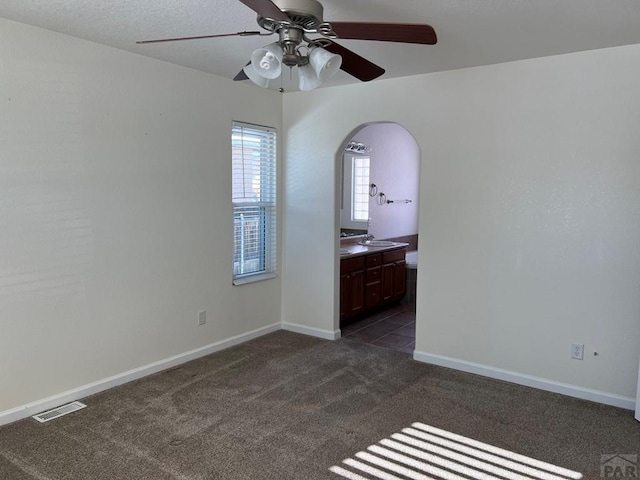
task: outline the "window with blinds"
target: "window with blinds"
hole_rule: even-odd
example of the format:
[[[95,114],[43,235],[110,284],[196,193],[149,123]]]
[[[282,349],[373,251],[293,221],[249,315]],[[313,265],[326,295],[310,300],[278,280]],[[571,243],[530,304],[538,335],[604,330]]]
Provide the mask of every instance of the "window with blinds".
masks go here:
[[[233,227],[233,284],[240,284],[275,277],[277,249],[276,239],[277,223],[276,185],[276,131],[272,128],[237,122],[232,123],[232,181]]]

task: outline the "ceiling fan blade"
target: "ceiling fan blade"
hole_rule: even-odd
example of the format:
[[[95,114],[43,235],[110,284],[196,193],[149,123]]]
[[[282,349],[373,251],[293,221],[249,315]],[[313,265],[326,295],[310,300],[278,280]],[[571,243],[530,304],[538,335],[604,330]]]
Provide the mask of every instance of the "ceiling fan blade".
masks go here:
[[[342,63],[340,68],[347,73],[357,78],[362,81],[369,81],[379,77],[385,73],[385,70],[350,50],[332,41],[330,43],[324,42],[323,43],[324,48],[329,51],[342,57]]]
[[[272,19],[278,21],[290,21],[289,17],[276,5],[270,0],[239,0],[248,7],[255,11],[259,15],[263,17]]]
[[[243,69],[232,79],[235,81],[239,81],[248,80],[249,78],[246,74],[243,67]],[[248,62],[245,66],[252,64],[250,63],[252,62]]]
[[[241,32],[226,34],[206,35],[202,36],[180,37],[178,38],[169,38],[152,40],[138,41],[135,43],[140,44],[157,43],[164,42],[168,42],[188,40],[204,39],[211,38],[223,37],[238,36],[253,36],[264,35],[258,31],[244,31]]]
[[[437,43],[437,37],[435,31],[430,25],[424,24],[371,23],[361,22],[329,22],[338,38],[345,39],[372,40],[407,43],[426,44],[432,45]]]

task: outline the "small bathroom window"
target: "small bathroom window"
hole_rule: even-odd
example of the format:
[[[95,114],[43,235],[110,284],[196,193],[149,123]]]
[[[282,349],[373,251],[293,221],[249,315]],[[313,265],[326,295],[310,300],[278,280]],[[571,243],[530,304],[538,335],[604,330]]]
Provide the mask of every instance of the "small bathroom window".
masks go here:
[[[369,217],[369,189],[370,167],[370,157],[353,157],[352,194],[352,208],[351,217],[352,221],[367,222]]]

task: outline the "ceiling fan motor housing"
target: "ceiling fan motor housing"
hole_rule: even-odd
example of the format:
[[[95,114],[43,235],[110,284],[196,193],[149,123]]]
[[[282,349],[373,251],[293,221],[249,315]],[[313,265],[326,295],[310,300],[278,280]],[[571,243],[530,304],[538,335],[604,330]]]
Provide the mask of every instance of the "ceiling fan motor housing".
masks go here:
[[[323,6],[316,0],[273,0],[273,3],[289,17],[292,23],[298,25],[307,30],[315,30],[323,21]],[[279,22],[259,15],[258,18],[258,24],[265,29],[273,31],[277,29]]]
[[[308,57],[299,55],[297,51],[297,47],[303,40],[303,32],[300,28],[291,27],[293,28],[285,27],[280,29],[278,33],[280,38],[279,43],[283,49],[283,53],[282,62],[289,67],[300,66],[308,63]]]

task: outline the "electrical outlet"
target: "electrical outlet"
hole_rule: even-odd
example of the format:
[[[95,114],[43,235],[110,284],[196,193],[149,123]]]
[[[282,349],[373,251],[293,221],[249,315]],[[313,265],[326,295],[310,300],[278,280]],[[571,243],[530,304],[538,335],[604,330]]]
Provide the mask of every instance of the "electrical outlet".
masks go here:
[[[583,360],[584,350],[584,344],[572,344],[571,347],[571,357],[572,359]]]
[[[198,312],[198,325],[201,326],[205,324],[206,324],[206,310],[203,310]]]

